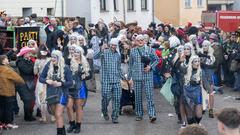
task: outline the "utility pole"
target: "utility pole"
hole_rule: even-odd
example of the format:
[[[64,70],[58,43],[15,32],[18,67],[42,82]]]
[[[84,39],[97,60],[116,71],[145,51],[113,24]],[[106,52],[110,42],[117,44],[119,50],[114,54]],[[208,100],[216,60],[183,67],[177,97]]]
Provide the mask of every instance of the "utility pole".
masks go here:
[[[154,15],[155,9],[154,4],[155,6],[155,2],[156,1],[152,0],[152,22],[155,22],[155,13]]]
[[[62,8],[61,12],[62,10],[62,22],[61,20],[63,26],[64,24],[64,0],[62,0],[62,5],[61,3]]]
[[[125,0],[123,0],[123,15],[124,23],[126,23],[126,13]]]

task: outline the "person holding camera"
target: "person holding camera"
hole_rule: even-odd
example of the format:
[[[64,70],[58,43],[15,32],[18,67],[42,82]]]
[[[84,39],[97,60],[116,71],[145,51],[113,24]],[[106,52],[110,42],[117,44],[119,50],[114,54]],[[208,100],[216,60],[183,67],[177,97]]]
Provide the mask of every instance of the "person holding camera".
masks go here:
[[[152,70],[158,63],[158,58],[154,52],[154,50],[147,46],[145,43],[143,35],[137,35],[136,40],[138,47],[132,49],[130,53],[129,69],[129,73],[128,80],[132,79],[133,81],[134,88],[135,92],[135,105],[136,121],[141,121],[143,118],[143,114],[142,95],[142,91],[144,87],[144,90],[146,95],[148,108],[148,113],[150,121],[151,122],[157,121],[156,120],[156,113],[153,98],[153,70]]]
[[[88,62],[86,58],[83,53],[82,49],[80,46],[76,46],[74,50],[73,57],[71,60],[70,68],[72,72],[73,80],[73,87],[69,89],[69,96],[67,108],[68,115],[69,121],[70,126],[69,127],[67,130],[68,133],[72,133],[72,132],[76,133],[80,133],[81,131],[81,123],[83,116],[83,108],[86,102],[88,96],[88,92],[86,83],[86,79],[87,79],[91,76],[90,72],[90,67]],[[75,123],[74,114],[74,109],[75,107],[76,115],[76,121]]]
[[[112,98],[112,122],[115,124],[119,123],[118,122],[118,117],[120,110],[121,87],[120,79],[121,80],[126,80],[121,70],[121,57],[119,53],[117,51],[117,46],[119,45],[119,41],[117,38],[113,38],[110,42],[110,47],[106,44],[105,44],[97,51],[93,53],[95,53],[94,58],[96,59],[101,58],[102,65],[101,68],[101,76],[102,96],[102,110],[103,116],[106,121],[109,120],[108,111],[107,107],[108,107],[110,101]]]
[[[72,76],[70,69],[66,66],[64,62],[64,58],[62,56],[62,52],[58,51],[59,50],[54,50],[51,54],[51,61],[47,63],[42,72],[40,76],[39,81],[42,83],[47,84],[46,99],[48,106],[48,110],[51,114],[55,115],[57,128],[57,135],[66,135],[66,131],[65,131],[63,114],[65,106],[67,105],[68,95],[68,89],[73,85],[73,81]]]

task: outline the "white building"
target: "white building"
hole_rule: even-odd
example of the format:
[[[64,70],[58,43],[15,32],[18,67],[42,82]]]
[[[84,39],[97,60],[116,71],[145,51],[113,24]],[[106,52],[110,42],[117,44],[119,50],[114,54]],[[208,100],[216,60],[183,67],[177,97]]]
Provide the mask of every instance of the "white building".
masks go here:
[[[56,16],[61,16],[62,10],[61,0],[0,0],[0,10],[6,10],[6,13],[11,15],[14,16],[28,16],[32,14],[33,13],[37,13],[38,16],[50,16],[54,15],[55,10],[54,10],[56,6]],[[69,1],[71,0],[67,0]]]
[[[153,8],[152,0],[0,0],[0,10],[6,10],[7,14],[11,14],[13,16],[27,16],[33,13],[37,13],[38,16],[50,16],[54,15],[59,17],[63,15],[65,17],[74,17],[76,16],[85,17],[88,24],[89,22],[96,23],[101,18],[107,23],[112,22],[115,18],[118,20],[125,21],[126,23],[136,21],[138,21],[138,24],[143,27],[146,28],[149,23],[153,20]]]
[[[127,23],[135,21],[137,21],[139,25],[145,28],[148,26],[153,19],[153,5],[152,0],[71,0],[71,2],[67,2],[66,5],[66,15],[69,16],[77,16],[86,17],[87,22],[91,22],[94,23],[98,22],[100,18],[104,20],[107,23],[114,21],[116,19],[121,21],[125,21]],[[80,6],[75,6],[78,5]]]

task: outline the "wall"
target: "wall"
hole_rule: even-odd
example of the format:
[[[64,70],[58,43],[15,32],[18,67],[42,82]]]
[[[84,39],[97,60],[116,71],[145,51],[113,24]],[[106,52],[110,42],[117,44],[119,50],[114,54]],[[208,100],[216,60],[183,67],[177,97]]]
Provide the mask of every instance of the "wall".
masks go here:
[[[181,26],[185,26],[187,23],[188,22],[192,22],[193,25],[197,25],[201,20],[201,16],[203,10],[204,12],[206,9],[206,0],[203,0],[203,6],[201,7],[197,7],[197,0],[191,0],[192,2],[191,8],[185,8],[184,0],[179,0],[181,1],[180,4],[180,21],[179,25]]]
[[[179,12],[179,0],[155,0],[155,14],[156,18],[162,22],[166,23],[170,23],[174,25],[175,26],[177,26],[179,23],[179,19],[180,15]]]
[[[74,17],[78,16],[87,18],[86,19],[86,23],[87,21],[88,23],[91,22],[91,15],[90,4],[90,0],[71,0],[71,2],[66,2],[65,6],[66,8],[66,14],[64,14],[68,17]]]
[[[55,0],[0,0],[0,10],[6,10],[6,13],[11,15],[14,16],[22,16],[22,8],[25,7],[32,7],[32,13],[37,13],[38,16],[46,16],[47,14],[47,8],[54,8],[55,6]],[[58,1],[57,4],[56,16],[61,16],[61,0],[56,0]]]

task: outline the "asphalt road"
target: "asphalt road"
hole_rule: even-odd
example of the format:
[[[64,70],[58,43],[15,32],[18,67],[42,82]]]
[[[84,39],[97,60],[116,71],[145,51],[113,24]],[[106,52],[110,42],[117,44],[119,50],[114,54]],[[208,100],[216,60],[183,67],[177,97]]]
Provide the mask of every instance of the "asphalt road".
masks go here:
[[[101,115],[100,107],[101,99],[99,90],[95,93],[90,93],[84,112],[84,119],[82,125],[82,130],[81,135],[143,135],[176,135],[180,127],[177,123],[177,118],[174,112],[174,108],[166,102],[162,95],[160,94],[158,89],[156,89],[154,94],[154,98],[157,111],[157,120],[155,124],[151,124],[146,114],[146,102],[144,102],[145,114],[143,121],[137,122],[135,119],[134,113],[131,111],[131,107],[125,107],[126,111],[123,115],[119,117],[119,124],[112,124],[111,121],[104,121]],[[54,123],[42,123],[37,121],[35,122],[24,122],[23,117],[22,108],[20,111],[20,116],[15,119],[16,122],[20,127],[17,129],[8,130],[3,132],[2,135],[56,135],[56,128]],[[240,92],[232,92],[229,90],[225,90],[225,93],[222,95],[216,94],[215,99],[215,106],[214,110],[216,111],[224,107],[233,107],[240,108],[240,101],[235,100],[234,97],[240,97]],[[207,114],[205,114],[202,121],[202,125],[207,128],[211,135],[218,135],[217,130],[217,120],[208,118]],[[65,126],[68,127],[66,114],[65,110]],[[174,114],[174,117],[169,117],[168,114]],[[111,110],[111,106],[109,106],[109,110]],[[21,101],[18,102],[21,104]]]

